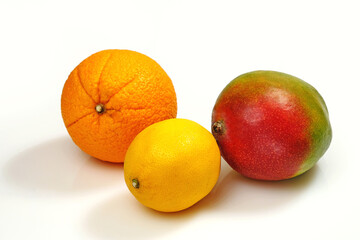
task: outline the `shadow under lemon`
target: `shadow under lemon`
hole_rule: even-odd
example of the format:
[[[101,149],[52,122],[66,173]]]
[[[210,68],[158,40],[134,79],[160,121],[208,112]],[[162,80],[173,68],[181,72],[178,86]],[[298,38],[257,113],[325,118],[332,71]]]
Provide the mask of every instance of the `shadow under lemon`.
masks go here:
[[[10,159],[6,164],[3,170],[3,174],[6,181],[23,189],[39,191],[48,191],[64,193],[70,193],[94,190],[97,189],[103,189],[109,186],[123,184],[123,164],[117,164],[105,162],[94,158],[81,151],[72,141],[69,137],[60,137],[45,142],[25,150]]]
[[[91,235],[96,236],[100,239],[157,239],[181,228],[185,225],[190,224],[191,220],[194,216],[194,212],[189,209],[173,213],[164,213],[153,210],[144,206],[133,197],[127,188],[126,190],[95,206],[93,210],[89,212],[84,221],[84,229]]]

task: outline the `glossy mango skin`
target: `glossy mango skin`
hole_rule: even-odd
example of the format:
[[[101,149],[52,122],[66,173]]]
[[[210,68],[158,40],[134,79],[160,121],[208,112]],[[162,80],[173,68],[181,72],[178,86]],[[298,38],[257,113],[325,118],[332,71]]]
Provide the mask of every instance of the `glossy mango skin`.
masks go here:
[[[332,138],[332,132],[327,108],[323,99],[313,86],[298,78],[284,73],[272,71],[254,71],[239,76],[229,83],[220,94],[213,109],[212,118],[212,132],[217,141],[223,157],[233,169],[247,177],[262,180],[282,180],[297,176],[312,168],[328,149]],[[221,125],[220,131],[215,127]]]

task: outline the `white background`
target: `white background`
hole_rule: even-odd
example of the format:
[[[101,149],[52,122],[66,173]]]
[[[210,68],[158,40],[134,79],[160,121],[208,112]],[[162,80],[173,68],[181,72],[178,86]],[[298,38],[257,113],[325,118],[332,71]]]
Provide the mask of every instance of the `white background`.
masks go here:
[[[0,239],[91,239],[335,239],[360,239],[359,220],[360,209],[359,186],[359,116],[360,10],[358,1],[258,1],[57,1],[0,1],[0,81],[0,122]],[[293,180],[277,182],[265,182],[248,180],[231,170],[223,160],[219,181],[211,194],[189,210],[173,214],[163,214],[145,208],[133,198],[123,182],[123,166],[101,162],[88,156],[75,146],[66,132],[60,113],[60,98],[63,84],[74,67],[91,54],[102,49],[132,49],[145,54],[158,62],[173,80],[178,99],[178,117],[191,119],[209,129],[212,108],[218,95],[228,82],[240,74],[254,70],[277,70],[299,77],[313,85],[323,96],[328,106],[334,134],[332,144],[325,155],[311,171]]]

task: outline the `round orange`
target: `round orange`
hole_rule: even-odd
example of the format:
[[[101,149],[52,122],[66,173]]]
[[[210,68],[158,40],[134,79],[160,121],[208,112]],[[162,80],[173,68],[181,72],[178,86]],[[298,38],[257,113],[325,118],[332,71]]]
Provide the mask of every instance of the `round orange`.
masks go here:
[[[116,162],[123,162],[128,146],[137,134],[151,124],[167,119],[176,117],[177,111],[177,104],[175,91],[171,80],[164,70],[152,59],[138,52],[127,50],[104,50],[94,54],[84,60],[72,71],[64,85],[61,98],[61,110],[63,119],[68,132],[75,143],[85,152],[94,157],[105,161]]]

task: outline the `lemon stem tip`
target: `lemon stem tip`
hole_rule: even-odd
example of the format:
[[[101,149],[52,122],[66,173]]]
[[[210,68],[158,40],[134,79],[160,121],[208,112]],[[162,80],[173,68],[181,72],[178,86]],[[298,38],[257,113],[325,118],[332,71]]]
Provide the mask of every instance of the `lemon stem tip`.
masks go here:
[[[132,186],[135,188],[139,188],[140,187],[140,183],[139,183],[138,179],[132,179]]]

